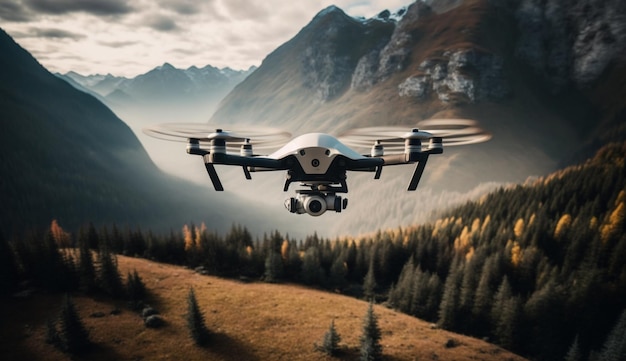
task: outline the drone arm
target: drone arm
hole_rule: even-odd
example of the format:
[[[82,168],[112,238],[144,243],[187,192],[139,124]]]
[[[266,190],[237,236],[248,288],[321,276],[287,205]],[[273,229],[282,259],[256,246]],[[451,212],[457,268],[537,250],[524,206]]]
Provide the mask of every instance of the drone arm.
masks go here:
[[[263,157],[254,157],[240,156],[221,153],[215,153],[210,155],[209,159],[210,163],[228,165],[230,165],[254,168],[263,168],[271,170],[283,170],[287,169],[280,160]]]

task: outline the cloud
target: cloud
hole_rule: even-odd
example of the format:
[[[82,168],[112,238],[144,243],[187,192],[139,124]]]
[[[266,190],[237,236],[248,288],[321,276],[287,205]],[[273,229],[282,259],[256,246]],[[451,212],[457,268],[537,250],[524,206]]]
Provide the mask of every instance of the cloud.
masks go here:
[[[174,20],[170,17],[160,14],[156,14],[158,15],[153,15],[148,17],[146,21],[146,25],[156,30],[164,32],[168,32],[178,30],[179,28]]]
[[[56,14],[56,15],[74,12],[84,12],[100,16],[117,15],[121,15],[129,13],[134,10],[129,0],[24,0],[24,3],[28,5],[32,10],[50,14]]]
[[[32,33],[35,37],[46,38],[67,38],[75,40],[81,39],[87,37],[84,35],[60,29],[52,28],[45,29],[39,28],[35,28],[37,29],[33,29]]]
[[[164,0],[160,3],[162,7],[173,11],[181,15],[192,15],[200,13],[202,10],[202,3],[195,0]]]
[[[237,19],[245,19],[259,21],[266,19],[271,15],[271,11],[267,7],[265,2],[256,2],[245,0],[231,0],[225,1],[222,4],[229,15]]]
[[[0,25],[24,47],[35,54],[45,67],[62,72],[78,70],[88,73],[113,73],[117,75],[134,76],[166,62],[182,67],[210,65],[244,70],[253,65],[259,65],[268,54],[297,34],[319,11],[334,3],[350,15],[371,17],[388,7],[391,12],[412,0],[311,0],[303,1],[281,0],[250,1],[246,0],[0,0]],[[83,59],[73,59],[63,55],[77,55]],[[47,48],[54,45],[55,49]]]
[[[136,42],[138,41],[132,41],[120,40],[118,41],[99,41],[98,44],[108,47],[118,48],[123,47],[132,46],[138,43]]]
[[[0,0],[0,18],[8,21],[17,22],[26,22],[32,20],[32,15],[28,9],[20,2],[17,2],[9,0]]]

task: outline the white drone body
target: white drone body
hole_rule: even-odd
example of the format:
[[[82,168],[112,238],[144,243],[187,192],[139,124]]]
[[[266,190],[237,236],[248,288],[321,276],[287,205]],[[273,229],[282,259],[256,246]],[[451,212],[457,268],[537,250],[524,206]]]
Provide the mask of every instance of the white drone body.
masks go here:
[[[274,129],[255,132],[248,127],[237,131],[225,131],[219,128],[212,128],[207,124],[164,124],[143,130],[148,134],[157,138],[187,140],[187,153],[201,156],[216,192],[225,190],[213,165],[241,166],[247,179],[251,179],[251,172],[274,171],[287,171],[283,191],[288,191],[290,184],[296,182],[306,188],[296,190],[296,195],[285,200],[285,206],[290,213],[318,216],[328,211],[340,212],[347,208],[348,201],[339,194],[348,192],[346,177],[348,171],[374,172],[374,179],[379,179],[384,166],[394,165],[417,164],[408,187],[408,192],[416,189],[430,154],[443,154],[443,136],[450,139],[452,145],[467,144],[487,140],[490,136],[474,126],[475,121],[455,120],[454,127],[438,120],[437,126],[444,125],[444,129],[436,129],[432,133],[413,129],[407,132],[405,128],[396,128],[392,130],[376,128],[365,128],[353,130],[338,138],[325,133],[308,133],[290,140],[279,149],[268,155],[255,155],[252,149],[276,145],[290,137],[289,133],[282,132]],[[371,146],[370,154],[363,155],[346,144],[356,147]],[[385,146],[391,150],[390,154],[385,154]],[[460,121],[462,129],[455,129]]]

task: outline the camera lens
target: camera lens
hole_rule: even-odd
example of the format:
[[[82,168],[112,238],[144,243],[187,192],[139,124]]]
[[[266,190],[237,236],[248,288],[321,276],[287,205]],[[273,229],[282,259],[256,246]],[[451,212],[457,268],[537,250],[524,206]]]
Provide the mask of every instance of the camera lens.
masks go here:
[[[312,166],[314,167],[318,167],[320,165],[320,161],[317,159],[313,159],[311,162]]]
[[[313,199],[309,204],[309,208],[311,212],[316,213],[320,212],[322,209],[322,205],[320,201],[316,199]]]

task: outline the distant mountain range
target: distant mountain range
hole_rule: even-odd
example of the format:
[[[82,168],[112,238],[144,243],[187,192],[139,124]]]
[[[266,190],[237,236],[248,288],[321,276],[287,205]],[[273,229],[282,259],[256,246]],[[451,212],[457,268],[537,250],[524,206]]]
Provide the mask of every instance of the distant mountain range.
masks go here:
[[[129,128],[114,113],[92,96],[75,89],[43,68],[32,56],[13,41],[4,31],[0,30],[0,117],[3,127],[0,138],[0,231],[7,235],[28,231],[32,227],[47,227],[54,218],[63,226],[73,229],[87,222],[148,227],[158,230],[178,229],[186,222],[206,221],[210,228],[227,229],[233,220],[232,215],[239,207],[240,222],[248,222],[247,214],[254,214],[250,206],[242,207],[236,197],[228,196],[228,203],[207,189],[165,174],[158,170]]]
[[[121,77],[108,74],[83,75],[75,72],[70,72],[56,75],[83,91],[89,92],[113,109],[121,113],[137,111],[141,109],[159,109],[166,108],[182,111],[191,108],[203,113],[206,120],[219,101],[239,83],[257,68],[252,66],[247,70],[234,70],[228,67],[219,69],[210,65],[200,68],[193,66],[186,69],[178,69],[167,62],[144,74],[131,78]]]

